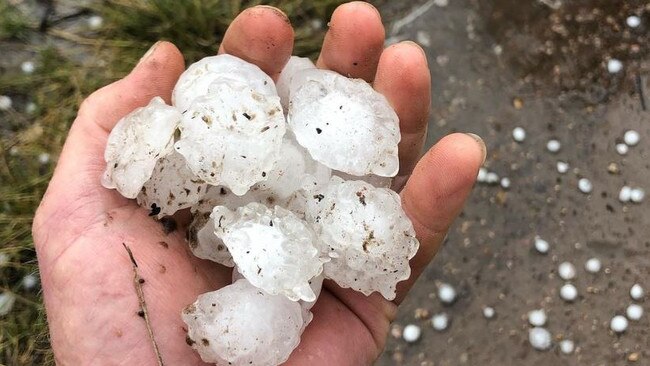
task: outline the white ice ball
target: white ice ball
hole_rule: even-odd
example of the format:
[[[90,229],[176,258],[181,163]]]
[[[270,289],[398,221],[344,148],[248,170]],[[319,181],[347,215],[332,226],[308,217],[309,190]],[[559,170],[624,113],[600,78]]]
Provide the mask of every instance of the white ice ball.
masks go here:
[[[633,130],[629,130],[625,132],[624,137],[624,142],[629,146],[634,146],[638,144],[640,140],[640,135],[637,131]]]
[[[0,111],[5,111],[9,110],[12,106],[13,102],[11,98],[8,96],[4,95],[0,95]]]
[[[623,64],[620,60],[613,58],[607,62],[607,68],[608,72],[614,74],[620,72],[623,68]]]
[[[404,340],[409,343],[413,343],[419,340],[419,339],[421,335],[421,329],[419,326],[412,324],[408,324],[403,330],[403,331],[402,335]]]
[[[619,201],[625,203],[625,202],[629,202],[631,199],[632,190],[631,187],[627,186],[623,186],[620,191],[618,197]]]
[[[593,185],[591,181],[589,179],[585,178],[581,178],[578,182],[578,187],[581,192],[586,194],[591,193],[593,189]]]
[[[38,278],[34,274],[30,274],[23,277],[22,282],[21,282],[24,289],[29,290],[33,289],[37,284],[38,282]]]
[[[526,136],[526,132],[523,128],[519,127],[517,127],[513,129],[512,133],[513,139],[517,142],[522,142],[525,140]]]
[[[16,298],[12,293],[8,292],[3,292],[1,293],[0,294],[0,316],[4,316],[8,314],[13,308]]]
[[[632,304],[627,307],[626,312],[627,318],[631,320],[636,321],[640,320],[643,315],[643,309],[640,305],[636,304]]]
[[[616,144],[616,150],[619,155],[625,155],[627,154],[629,150],[629,146],[623,143],[618,143],[620,144]]]
[[[572,263],[568,262],[562,262],[558,267],[558,275],[564,280],[570,280],[576,277],[576,269],[575,267]]]
[[[640,300],[645,296],[643,287],[639,284],[635,284],[631,287],[630,292],[630,296],[635,300]]]
[[[630,28],[636,28],[640,26],[641,22],[641,18],[635,15],[633,15],[628,17],[627,16],[626,23]]]
[[[573,353],[574,349],[575,349],[575,345],[573,341],[564,339],[566,340],[562,340],[559,345],[560,347],[561,352],[564,354],[569,354]]]
[[[621,333],[625,331],[627,329],[628,325],[628,320],[623,316],[619,315],[612,317],[610,324],[610,329],[617,333]]]
[[[543,309],[535,309],[537,310],[533,310],[528,313],[528,319],[529,323],[535,327],[540,327],[546,324],[547,319],[547,315]]]
[[[560,292],[560,297],[564,300],[568,302],[572,302],[573,301],[577,298],[578,294],[577,288],[574,285],[570,284],[566,284],[561,287]]]
[[[38,155],[38,159],[39,163],[43,165],[47,164],[50,160],[50,156],[49,154],[44,152]]]
[[[547,241],[538,236],[536,236],[534,240],[534,244],[535,248],[538,252],[542,254],[546,254],[549,250],[550,245]]]
[[[495,184],[499,182],[499,177],[496,173],[492,172],[488,172],[486,175],[486,177],[485,182],[489,184]]]
[[[569,169],[569,164],[565,162],[559,161],[556,164],[556,166],[558,173],[563,174],[565,174]]]
[[[505,177],[501,179],[500,184],[503,189],[507,189],[510,188],[511,184],[511,182],[509,178]]]
[[[477,178],[477,182],[482,183],[486,181],[488,172],[486,168],[482,167],[481,167],[478,172]]]
[[[484,307],[483,310],[483,314],[485,318],[490,319],[494,318],[495,314],[496,316],[495,309],[491,307]]]
[[[561,143],[557,140],[553,139],[547,142],[547,150],[550,152],[555,153],[559,151],[561,147]]]
[[[35,70],[35,66],[34,62],[30,61],[26,61],[21,64],[21,69],[23,73],[28,74],[32,74]]]
[[[103,23],[103,19],[102,17],[98,15],[95,15],[88,18],[88,25],[91,29],[96,30],[102,27]]]
[[[536,327],[529,330],[529,341],[533,348],[540,350],[548,350],[552,343],[552,339],[551,335],[549,331],[543,328]]]
[[[642,202],[645,196],[645,193],[643,189],[639,188],[632,188],[630,192],[630,200],[633,202],[638,203]]]
[[[585,266],[586,271],[592,273],[598,273],[601,269],[602,265],[600,260],[597,258],[590,258],[590,259],[586,261]]]
[[[450,304],[454,302],[456,299],[457,294],[455,289],[450,284],[444,283],[443,282],[438,289],[438,297],[440,301],[446,304]]]
[[[435,330],[439,331],[443,331],[447,329],[449,324],[449,316],[445,313],[441,313],[433,316],[431,320],[432,325]]]

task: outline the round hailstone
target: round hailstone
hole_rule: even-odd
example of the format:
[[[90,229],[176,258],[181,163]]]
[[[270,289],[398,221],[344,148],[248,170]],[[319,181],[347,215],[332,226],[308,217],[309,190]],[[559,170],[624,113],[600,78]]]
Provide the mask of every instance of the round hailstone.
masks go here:
[[[563,354],[569,354],[573,353],[574,349],[575,349],[575,345],[573,341],[564,339],[566,340],[562,340],[559,345],[560,349]]]
[[[645,193],[643,189],[639,188],[632,188],[630,192],[630,200],[633,202],[638,203],[642,202],[645,196]]]
[[[449,316],[445,313],[441,313],[434,315],[431,320],[432,325],[435,330],[440,332],[445,330],[448,328],[450,319],[449,320]]]
[[[308,58],[304,58],[296,56],[291,56],[291,57],[281,72],[275,85],[276,85],[277,93],[280,98],[283,109],[286,113],[289,107],[291,81],[294,75],[302,70],[315,69],[316,67],[312,61]]]
[[[484,307],[483,310],[483,314],[486,319],[493,319],[496,314],[494,308],[490,307]]]
[[[477,182],[481,183],[486,182],[488,173],[488,171],[486,168],[482,167],[481,167],[478,172],[477,179],[476,177]]]
[[[485,182],[488,184],[495,184],[499,183],[499,177],[496,173],[492,172],[488,172],[486,176]]]
[[[561,146],[561,144],[558,140],[552,139],[547,142],[547,150],[552,153],[556,153],[560,150]]]
[[[263,181],[279,159],[283,136],[285,132],[285,123],[278,97],[261,95],[244,83],[233,81],[215,83],[209,87],[213,92],[208,96],[198,97],[184,115],[179,125],[181,136],[175,145],[176,150],[184,156],[191,171],[200,179],[211,185],[225,185],[237,195],[243,195],[256,183]]]
[[[332,279],[341,287],[350,288],[368,295],[375,291],[380,292],[386,299],[391,300],[395,298],[396,283],[410,278],[409,260],[415,255],[419,246],[412,223],[402,209],[399,195],[393,191],[383,188],[376,188],[363,181],[345,181],[333,176],[328,187],[308,202],[309,210],[308,219],[319,235],[324,246],[325,254],[332,259],[323,265],[326,278]]]
[[[529,330],[529,341],[533,348],[540,350],[548,350],[551,346],[552,342],[551,335],[549,331],[540,327],[536,327]]]
[[[546,324],[547,319],[547,315],[543,309],[536,309],[538,310],[533,310],[528,313],[528,320],[531,325],[535,327],[540,327]]]
[[[581,178],[578,182],[578,187],[581,192],[587,194],[591,193],[593,189],[593,185],[589,179],[585,178]]]
[[[519,127],[517,127],[513,129],[512,133],[513,139],[517,142],[522,142],[525,140],[526,136],[526,132],[523,128]]]
[[[8,292],[3,292],[1,293],[0,294],[0,316],[4,316],[8,314],[13,308],[16,298],[12,293]]]
[[[34,62],[30,61],[26,61],[21,64],[21,69],[24,74],[32,74],[35,70],[35,66]]]
[[[640,135],[637,131],[633,130],[629,130],[625,132],[624,137],[624,142],[629,146],[634,146],[638,144],[640,140]]]
[[[206,192],[208,186],[190,171],[183,156],[176,152],[173,152],[158,161],[151,176],[150,180],[145,183],[140,193],[137,197],[137,201],[140,206],[147,208],[151,210],[151,216],[156,216],[160,218],[167,215],[171,215],[179,210],[190,207],[197,203]]]
[[[628,186],[623,186],[620,191],[619,194],[618,198],[620,202],[624,202],[622,203],[628,202],[631,200],[632,192],[632,188]]]
[[[288,117],[288,121],[299,143],[307,149],[314,159],[333,169],[357,176],[372,174],[384,177],[394,177],[399,170],[398,145],[400,140],[399,121],[397,115],[384,96],[375,91],[368,83],[359,79],[349,79],[332,71],[313,69],[300,71],[293,77],[290,89],[291,98]]]
[[[445,304],[452,304],[456,299],[457,295],[456,291],[452,285],[445,283],[443,283],[439,286],[438,291],[438,297],[441,302]]]
[[[134,199],[140,192],[142,187],[150,178],[159,159],[167,155],[173,151],[174,134],[182,115],[174,108],[166,105],[162,98],[156,96],[146,107],[138,108],[119,121],[110,133],[104,156],[107,165],[102,180],[102,185],[107,188],[112,189],[116,188],[124,197]]]
[[[611,320],[610,325],[611,330],[617,333],[624,333],[628,326],[628,321],[624,316],[618,315],[614,316]]]
[[[577,288],[574,285],[570,284],[566,284],[561,287],[560,292],[560,297],[564,300],[568,302],[572,302],[577,298],[578,294]]]
[[[607,61],[607,69],[609,73],[614,74],[620,72],[623,68],[623,64],[620,60],[613,58]]]
[[[0,95],[0,111],[5,111],[9,110],[12,106],[12,99],[8,96],[4,95]]]
[[[45,152],[38,155],[38,162],[42,165],[49,163],[50,159],[50,154]]]
[[[635,284],[631,287],[630,292],[630,296],[635,300],[641,300],[645,296],[644,291],[644,290],[640,284]]]
[[[227,83],[243,83],[257,93],[269,97],[277,97],[277,92],[273,80],[257,66],[231,55],[223,54],[218,56],[206,57],[191,65],[180,77],[173,91],[172,98],[173,104],[181,111],[186,111],[197,98],[206,96],[215,93],[228,93],[228,90],[218,89],[211,89],[211,85]],[[223,94],[222,98],[228,98],[228,94]]]
[[[409,343],[413,343],[419,340],[421,335],[421,329],[419,326],[412,324],[408,324],[410,325],[405,326],[403,330],[402,335],[404,340]]]
[[[623,143],[618,143],[620,144],[616,144],[616,150],[619,155],[625,155],[627,154],[629,150],[629,146]]]
[[[626,18],[626,24],[631,28],[636,28],[640,26],[641,25],[641,21],[640,17],[636,16],[637,15],[633,15]]]
[[[627,318],[631,320],[636,321],[640,320],[643,315],[643,309],[640,305],[636,304],[632,304],[627,307],[626,312]]]
[[[30,274],[23,277],[21,283],[24,289],[29,291],[30,290],[34,289],[38,283],[38,278],[34,274]]]
[[[558,267],[558,273],[560,277],[562,279],[567,281],[575,278],[576,276],[576,269],[574,265],[572,263],[568,262],[562,262]]]
[[[549,243],[545,240],[538,236],[537,235],[534,239],[534,244],[535,248],[539,253],[544,254],[548,253],[550,247]]]
[[[208,212],[199,212],[195,213],[192,221],[188,228],[188,240],[190,249],[195,256],[202,259],[210,260],[228,267],[232,267],[235,265],[232,256],[221,239],[216,236],[214,228],[215,223],[210,216],[211,210]]]
[[[503,189],[507,189],[510,188],[511,184],[511,182],[509,178],[505,177],[501,179],[500,184]]]
[[[567,173],[569,169],[569,164],[565,162],[559,161],[556,164],[556,166],[558,173],[563,174]]]
[[[25,113],[31,114],[35,113],[37,109],[37,105],[33,102],[29,102],[25,107]]]
[[[253,286],[245,280],[239,280],[232,284],[213,292],[199,295],[196,302],[183,310],[182,317],[188,328],[187,341],[200,355],[204,362],[236,366],[253,365],[277,365],[285,362],[299,343],[301,334],[312,315],[302,309],[299,303],[278,295],[271,295]]]
[[[306,223],[284,208],[277,206],[272,210],[261,204],[253,202],[234,212],[223,206],[216,206],[211,215],[217,237],[223,240],[240,272],[253,285],[273,295],[283,295],[294,301],[302,300],[310,302],[315,300],[316,296],[311,287],[309,281],[323,272],[323,262],[320,258],[318,238]]]
[[[590,259],[586,261],[585,266],[586,271],[590,273],[599,273],[602,267],[601,261],[597,258],[590,258]]]
[[[102,27],[103,23],[103,19],[102,17],[98,15],[95,15],[88,18],[88,25],[91,29],[96,30]]]

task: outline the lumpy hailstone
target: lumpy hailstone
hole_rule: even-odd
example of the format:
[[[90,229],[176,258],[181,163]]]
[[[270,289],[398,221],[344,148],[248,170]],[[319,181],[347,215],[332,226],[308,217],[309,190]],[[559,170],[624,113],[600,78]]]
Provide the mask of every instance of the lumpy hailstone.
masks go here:
[[[331,71],[312,69],[297,72],[293,77],[290,89],[290,102],[288,121],[299,143],[307,149],[314,159],[333,169],[357,176],[372,174],[385,177],[395,176],[399,168],[399,162],[397,148],[400,138],[398,117],[384,96],[375,91],[369,84],[362,80],[349,79]]]
[[[540,350],[548,350],[551,346],[552,342],[551,335],[549,331],[540,327],[536,327],[529,330],[529,342],[535,349]]]
[[[295,56],[292,56],[282,70],[276,83],[277,93],[280,98],[282,106],[284,109],[285,113],[288,111],[290,98],[290,86],[294,76],[295,75],[302,70],[315,69],[316,67],[312,61],[308,58],[304,58]]]
[[[547,320],[547,316],[544,310],[543,309],[539,309],[537,310],[533,310],[528,313],[528,319],[530,324],[536,327],[539,327],[544,326]]]
[[[566,340],[562,340],[559,345],[560,349],[563,354],[569,354],[573,353],[574,349],[575,349],[575,345],[573,341],[564,339]]]
[[[431,320],[432,326],[434,329],[441,332],[447,329],[449,325],[449,316],[445,313],[441,313],[433,316]]]
[[[194,304],[188,306],[182,313],[183,320],[188,326],[188,341],[199,353],[203,361],[223,365],[278,365],[287,360],[293,350],[299,343],[301,334],[312,315],[301,307],[299,303],[280,295],[271,295],[253,286],[243,278],[219,290],[200,295]]]

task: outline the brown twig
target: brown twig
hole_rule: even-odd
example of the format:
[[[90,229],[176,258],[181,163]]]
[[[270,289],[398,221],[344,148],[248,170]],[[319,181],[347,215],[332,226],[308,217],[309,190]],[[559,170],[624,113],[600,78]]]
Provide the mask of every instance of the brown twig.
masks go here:
[[[143,278],[139,276],[137,263],[130,248],[124,243],[122,243],[130,258],[132,265],[134,276],[133,280],[139,302],[141,310],[137,313],[144,318],[148,332],[150,338],[153,345],[154,351],[156,355],[159,366],[163,366],[164,365],[160,351],[154,337],[153,331],[151,327],[147,308],[142,287],[142,284],[145,282]]]

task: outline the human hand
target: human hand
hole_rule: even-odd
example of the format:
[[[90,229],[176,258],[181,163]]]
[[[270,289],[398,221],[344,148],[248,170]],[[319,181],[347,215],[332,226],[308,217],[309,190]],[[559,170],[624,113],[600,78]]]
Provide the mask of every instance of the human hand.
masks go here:
[[[109,133],[119,119],[134,109],[146,105],[153,96],[162,96],[169,104],[173,87],[184,68],[183,56],[171,43],[160,42],[153,47],[127,77],[95,92],[83,103],[70,131],[53,178],[34,219],[33,234],[39,262],[53,350],[59,365],[113,364],[152,365],[157,363],[144,322],[138,314],[140,307],[134,288],[131,262],[121,243],[130,246],[138,263],[151,324],[163,360],[169,365],[202,365],[200,358],[185,342],[186,331],[180,315],[183,308],[194,301],[199,294],[214,290],[230,283],[230,270],[194,257],[187,247],[183,225],[169,234],[136,203],[100,186],[100,178],[105,167],[103,155]],[[375,88],[386,96],[399,116],[401,129],[399,186],[406,182],[401,194],[404,209],[413,222],[420,244],[420,250],[412,262],[412,278],[399,284],[397,299],[391,302],[376,294],[369,296],[327,282],[313,311],[314,317],[287,365],[370,365],[382,351],[390,324],[402,299],[435,253],[452,221],[460,211],[485,156],[485,145],[473,135],[453,134],[442,139],[418,161],[424,141],[431,97],[430,76],[424,51],[413,43],[405,42],[383,49],[384,29],[378,12],[368,3],[354,2],[339,7],[334,14],[317,65],[346,75],[372,81]],[[293,31],[285,15],[273,8],[260,6],[246,10],[233,21],[225,36],[219,52],[232,54],[256,64],[275,79],[292,53]]]

